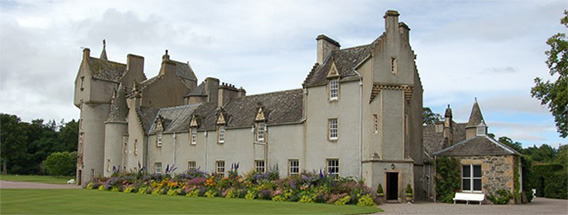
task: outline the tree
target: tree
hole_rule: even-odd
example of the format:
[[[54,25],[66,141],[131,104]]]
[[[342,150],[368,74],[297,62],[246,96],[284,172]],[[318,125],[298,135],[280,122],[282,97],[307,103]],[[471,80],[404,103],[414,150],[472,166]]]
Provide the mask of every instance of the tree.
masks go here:
[[[539,77],[535,78],[535,85],[531,90],[532,97],[534,97],[540,100],[542,105],[548,104],[548,107],[555,119],[557,129],[561,137],[566,138],[568,135],[568,42],[565,33],[557,33],[548,39],[546,43],[552,47],[544,53],[548,56],[546,63],[550,71],[549,72],[552,77],[558,74],[558,79],[554,82],[547,81],[545,82]],[[568,28],[568,10],[563,11],[565,15],[559,22]]]
[[[48,156],[44,162],[45,168],[46,166],[47,171],[50,175],[61,176],[70,176],[74,174],[76,167],[77,152],[54,152]]]
[[[27,149],[26,144],[27,138],[24,126],[20,119],[14,115],[5,114],[1,114],[0,119],[0,138],[2,165],[2,174],[7,174],[8,163],[13,159],[18,156],[25,154]]]
[[[505,136],[503,136],[499,138],[498,141],[510,147],[520,153],[524,153],[523,152],[522,144],[519,142],[512,142],[514,141],[510,138]]]
[[[568,166],[568,145],[561,145],[558,150],[557,155],[554,162],[564,165],[566,169]]]
[[[532,147],[527,148],[523,150],[527,156],[529,156],[533,161],[544,162],[549,162],[553,161],[556,156],[557,151],[552,147],[550,145],[544,144],[539,147],[534,146]]]
[[[432,112],[432,110],[428,107],[423,107],[423,124],[430,125],[432,125],[436,123],[437,122],[442,120],[442,116],[440,114]]]
[[[73,151],[77,151],[78,141],[79,124],[78,121],[72,120],[64,124],[59,131],[59,135],[58,137],[59,141],[63,144],[63,149],[66,151],[72,152]]]

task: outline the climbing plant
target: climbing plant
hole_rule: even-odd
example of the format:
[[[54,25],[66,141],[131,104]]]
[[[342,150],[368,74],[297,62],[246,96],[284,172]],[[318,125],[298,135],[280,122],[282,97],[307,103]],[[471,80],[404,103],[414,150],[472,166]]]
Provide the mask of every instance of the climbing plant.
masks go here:
[[[460,190],[461,185],[460,184],[461,180],[460,175],[460,164],[458,160],[454,158],[450,157],[438,157],[435,162],[437,175],[436,176],[436,187],[437,199],[442,202],[451,203],[456,192]]]

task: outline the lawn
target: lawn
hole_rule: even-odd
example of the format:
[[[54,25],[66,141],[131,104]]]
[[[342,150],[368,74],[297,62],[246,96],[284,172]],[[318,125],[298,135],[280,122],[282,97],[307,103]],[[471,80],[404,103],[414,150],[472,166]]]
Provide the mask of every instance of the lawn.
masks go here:
[[[364,207],[352,205],[339,206],[328,204],[285,202],[276,202],[264,200],[254,200],[196,197],[192,198],[181,196],[149,195],[142,195],[131,193],[124,193],[81,189],[77,190],[57,189],[0,189],[0,214],[122,214],[361,214],[378,212],[383,210],[375,207]]]
[[[58,178],[54,176],[49,176],[29,175],[0,175],[0,180],[7,181],[14,181],[31,182],[40,183],[61,184],[66,184],[69,179],[74,178],[76,177],[72,176],[62,176]]]

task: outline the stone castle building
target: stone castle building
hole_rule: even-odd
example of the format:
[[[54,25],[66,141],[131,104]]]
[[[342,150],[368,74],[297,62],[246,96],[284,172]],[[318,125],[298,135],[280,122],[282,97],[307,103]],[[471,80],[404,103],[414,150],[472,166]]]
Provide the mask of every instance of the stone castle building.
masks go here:
[[[100,58],[92,57],[89,49],[84,49],[82,61],[75,82],[74,104],[81,110],[77,170],[78,184],[85,184],[96,176],[110,176],[116,169],[136,171],[145,166],[150,173],[163,173],[175,165],[177,173],[196,168],[225,175],[232,163],[239,163],[242,171],[255,170],[260,172],[279,171],[281,176],[296,175],[303,171],[320,171],[362,179],[374,189],[380,183],[385,187],[387,200],[402,201],[404,190],[409,183],[414,189],[416,198],[422,198],[427,194],[423,164],[422,85],[415,63],[416,56],[409,43],[409,27],[398,20],[399,12],[387,11],[384,16],[385,32],[369,44],[342,49],[339,43],[324,35],[317,36],[317,61],[303,82],[302,88],[247,96],[245,90],[209,77],[199,82],[191,66],[171,59],[167,51],[163,57],[159,74],[149,79],[144,75],[144,57],[128,54],[126,64],[109,61],[104,46]]]
[[[424,147],[425,151],[428,156],[425,167],[428,184],[426,186],[428,191],[427,196],[431,199],[436,199],[435,184],[433,178],[436,174],[436,169],[430,166],[430,163],[438,157],[450,157],[454,158],[459,162],[460,168],[460,178],[461,192],[470,192],[474,193],[495,194],[497,190],[504,189],[513,194],[515,190],[514,186],[515,182],[522,185],[522,171],[520,158],[521,154],[510,147],[494,139],[488,135],[488,127],[484,120],[479,104],[476,99],[473,105],[468,122],[464,123],[457,123],[453,121],[452,109],[448,106],[444,115],[444,121],[437,122],[433,125],[424,126]],[[517,170],[517,176],[514,175]]]

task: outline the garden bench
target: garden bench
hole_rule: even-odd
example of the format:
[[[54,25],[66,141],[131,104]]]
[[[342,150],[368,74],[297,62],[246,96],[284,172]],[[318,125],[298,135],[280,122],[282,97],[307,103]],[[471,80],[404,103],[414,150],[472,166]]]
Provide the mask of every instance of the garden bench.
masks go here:
[[[481,206],[482,201],[484,201],[485,197],[486,196],[482,193],[463,193],[457,192],[456,194],[455,192],[455,197],[453,198],[454,202],[455,205],[456,201],[466,201],[466,204],[469,204],[469,201],[478,201]]]
[[[67,181],[67,184],[74,184],[75,182],[75,180],[73,179],[71,179]]]

